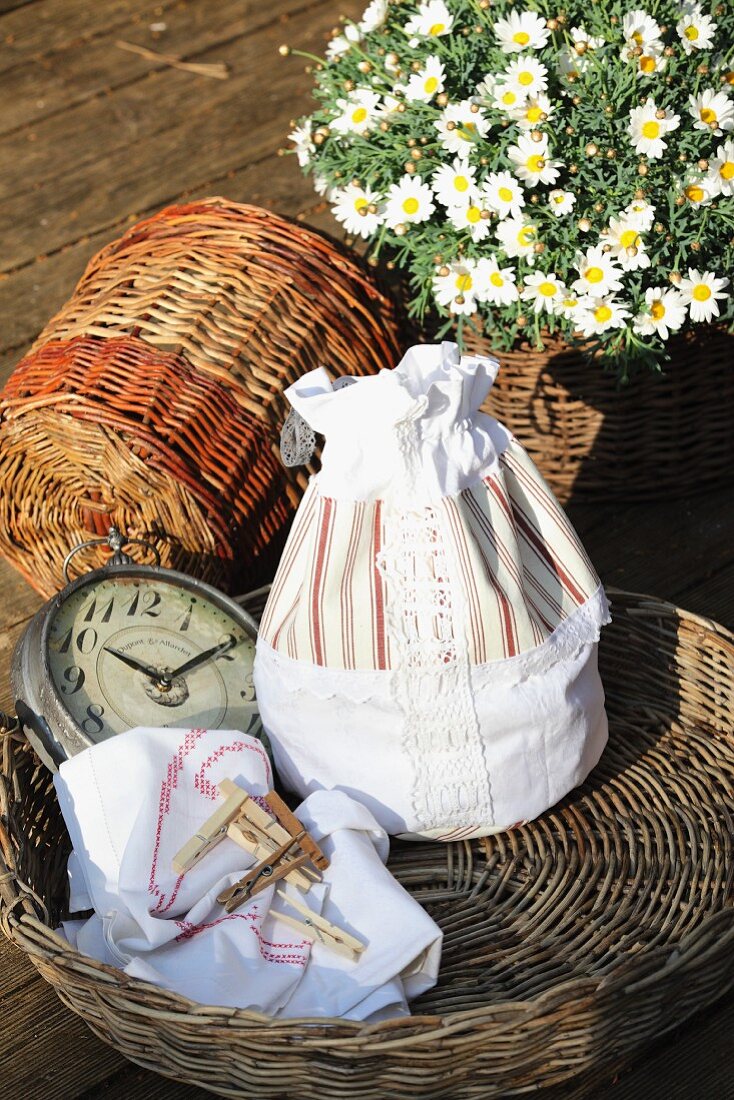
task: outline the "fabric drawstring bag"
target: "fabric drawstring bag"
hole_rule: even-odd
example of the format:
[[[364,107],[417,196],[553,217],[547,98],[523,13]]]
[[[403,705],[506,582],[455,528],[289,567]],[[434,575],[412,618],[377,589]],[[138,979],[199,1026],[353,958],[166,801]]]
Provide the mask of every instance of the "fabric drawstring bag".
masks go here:
[[[460,356],[454,343],[412,347],[396,368],[335,387],[323,367],[307,374],[286,392],[292,406],[314,431],[326,436],[321,471],[312,477],[297,514],[265,610],[256,652],[255,681],[261,715],[282,781],[304,797],[318,788],[339,788],[365,804],[388,833],[444,840],[488,835],[537,816],[582,781],[598,761],[608,734],[596,654],[600,628],[610,617],[600,581],[558,503],[518,441],[496,420],[478,411],[498,373],[495,359]]]

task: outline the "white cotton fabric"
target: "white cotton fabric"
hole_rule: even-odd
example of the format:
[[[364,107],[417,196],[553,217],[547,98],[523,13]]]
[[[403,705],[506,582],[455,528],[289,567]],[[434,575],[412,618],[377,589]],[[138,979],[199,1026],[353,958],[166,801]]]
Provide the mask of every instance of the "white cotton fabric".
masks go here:
[[[319,789],[341,789],[365,804],[389,834],[447,840],[492,834],[537,816],[581,782],[598,760],[607,740],[607,723],[597,663],[598,633],[610,616],[603,589],[571,526],[522,447],[500,423],[479,411],[498,371],[495,360],[459,354],[455,344],[412,347],[398,366],[336,389],[323,368],[309,373],[286,392],[292,405],[313,429],[326,435],[321,471],[312,478],[297,515],[263,617],[255,661],[255,682],[261,716],[283,781],[304,797]]]
[[[369,945],[356,962],[308,940],[277,918],[279,908],[300,920],[269,888],[235,913],[228,915],[215,898],[255,861],[227,837],[182,877],[172,871],[171,858],[213,812],[219,802],[217,783],[231,777],[257,797],[273,786],[269,761],[259,741],[235,731],[138,729],[105,741],[63,763],[55,780],[59,801],[74,846],[69,865],[72,910],[94,909],[91,917],[65,921],[60,930],[79,952],[203,1004],[248,1008],[279,1017],[318,1016],[372,1021],[409,1013],[408,1002],[436,983],[442,936],[436,924],[387,871],[388,839],[367,808],[338,791],[317,791],[295,812],[332,861],[322,880],[303,895],[288,883],[278,885]]]

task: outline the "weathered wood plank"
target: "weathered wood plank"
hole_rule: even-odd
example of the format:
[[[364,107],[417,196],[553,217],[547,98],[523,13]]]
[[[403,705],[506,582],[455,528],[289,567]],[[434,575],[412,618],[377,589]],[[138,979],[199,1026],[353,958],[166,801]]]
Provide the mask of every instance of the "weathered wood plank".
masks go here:
[[[78,49],[68,49],[35,59],[27,65],[0,73],[0,100],[3,104],[0,135],[32,125],[36,142],[43,142],[43,134],[38,130],[43,121],[54,115],[58,124],[68,117],[74,107],[102,94],[107,95],[120,86],[130,84],[165,66],[121,50],[114,43],[120,37],[149,48],[188,60],[219,60],[211,52],[224,43],[254,35],[262,26],[278,22],[287,34],[287,20],[297,12],[314,6],[315,0],[279,0],[266,4],[253,0],[220,0],[215,4],[202,0],[190,0],[186,3],[168,7],[150,23],[142,19],[125,28],[112,28],[109,34],[95,38]],[[246,62],[249,53],[241,49],[233,64]],[[165,31],[150,30],[164,25]]]

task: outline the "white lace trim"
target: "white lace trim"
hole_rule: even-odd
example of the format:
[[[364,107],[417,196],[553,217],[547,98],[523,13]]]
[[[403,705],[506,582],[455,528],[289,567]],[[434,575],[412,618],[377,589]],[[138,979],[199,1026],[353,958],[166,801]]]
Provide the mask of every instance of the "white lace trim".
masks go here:
[[[610,621],[608,604],[601,586],[588,600],[569,615],[541,645],[510,658],[502,658],[485,664],[470,666],[471,685],[474,692],[492,690],[499,685],[518,684],[532,676],[544,673],[561,661],[572,659],[582,647],[599,641],[601,627]],[[322,700],[338,698],[357,704],[372,700],[386,702],[395,698],[391,683],[393,670],[339,669],[319,666],[289,657],[272,648],[261,636],[257,644],[256,667],[258,679],[266,681],[273,692],[306,693]]]

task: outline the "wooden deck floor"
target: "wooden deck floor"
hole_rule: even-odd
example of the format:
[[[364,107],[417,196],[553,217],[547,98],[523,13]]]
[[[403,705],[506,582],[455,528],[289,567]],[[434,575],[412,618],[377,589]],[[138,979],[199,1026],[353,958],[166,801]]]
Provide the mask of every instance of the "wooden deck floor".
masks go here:
[[[349,0],[43,0],[0,0],[0,382],[4,381],[36,333],[70,293],[91,254],[130,223],[178,198],[220,194],[272,208],[333,230],[328,214],[300,175],[293,159],[276,157],[291,118],[307,108],[309,81],[298,61],[280,59],[276,47],[285,40],[318,53],[339,12],[355,16],[365,4]],[[734,500],[729,490],[675,502],[612,508],[571,505],[570,512],[606,582],[661,595],[734,627]],[[207,1094],[137,1069],[95,1038],[56,998],[19,951],[2,941],[0,945],[0,1091],[5,1100],[78,1100],[82,1098],[188,1100]],[[731,996],[617,1074],[610,1072],[551,1093],[541,1092],[542,1100],[726,1100],[734,1095],[730,1034],[734,1025],[734,1000]],[[6,671],[12,644],[40,601],[28,586],[0,561],[2,626],[0,633],[0,708],[10,706]],[[124,51],[117,41],[133,43],[189,60],[226,62],[231,73],[227,80],[206,79]]]

